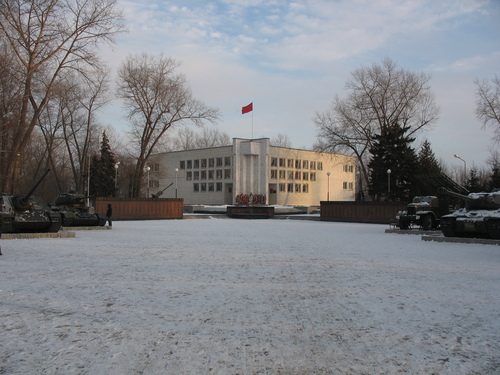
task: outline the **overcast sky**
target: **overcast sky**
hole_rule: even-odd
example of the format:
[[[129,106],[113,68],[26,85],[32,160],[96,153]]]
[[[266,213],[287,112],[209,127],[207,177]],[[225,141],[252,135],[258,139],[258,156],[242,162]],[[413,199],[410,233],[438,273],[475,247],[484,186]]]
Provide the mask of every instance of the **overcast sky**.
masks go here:
[[[401,68],[431,74],[430,84],[440,109],[440,116],[433,129],[424,135],[431,143],[436,156],[450,166],[463,166],[463,162],[452,156],[458,154],[470,165],[484,166],[493,147],[491,130],[483,130],[475,115],[475,78],[490,80],[500,72],[500,1],[431,0],[427,1],[353,0],[348,1],[324,0],[297,1],[275,0],[157,0],[118,0],[118,5],[124,9],[129,32],[119,36],[113,49],[104,51],[102,56],[111,66],[114,73],[127,54],[145,52],[156,54],[163,53],[182,62],[180,72],[185,74],[195,97],[220,110],[223,116],[217,127],[232,137],[252,138],[252,116],[254,137],[273,137],[280,133],[288,135],[294,148],[310,148],[316,140],[317,130],[313,121],[316,113],[325,111],[336,95],[346,96],[345,85],[354,69],[381,63],[387,56]],[[128,130],[120,102],[115,102],[102,116],[103,123],[122,131]],[[253,101],[254,112],[241,115],[241,108]]]

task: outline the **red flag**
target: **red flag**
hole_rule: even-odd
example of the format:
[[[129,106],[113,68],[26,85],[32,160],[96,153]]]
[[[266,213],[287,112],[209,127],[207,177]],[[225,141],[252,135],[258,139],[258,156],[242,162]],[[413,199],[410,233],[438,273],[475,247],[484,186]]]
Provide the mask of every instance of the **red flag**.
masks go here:
[[[253,111],[253,102],[248,105],[243,107],[242,108],[242,114],[243,114]]]

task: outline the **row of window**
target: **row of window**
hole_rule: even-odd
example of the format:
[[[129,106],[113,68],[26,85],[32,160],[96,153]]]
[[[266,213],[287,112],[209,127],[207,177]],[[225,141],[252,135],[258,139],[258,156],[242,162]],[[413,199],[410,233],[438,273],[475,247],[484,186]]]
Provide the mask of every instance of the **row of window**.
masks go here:
[[[223,184],[222,182],[219,182],[215,183],[194,183],[193,186],[193,191],[196,192],[214,192],[214,191],[218,192],[222,192],[223,190]]]
[[[212,170],[190,171],[186,171],[186,180],[207,180],[207,179],[211,180],[215,179],[219,180],[224,179],[231,179],[231,169],[219,169],[217,170]]]
[[[296,171],[276,170],[272,169],[271,172],[271,179],[278,179],[297,180],[312,181],[316,181],[316,172],[306,172]]]
[[[211,168],[218,167],[222,167],[231,166],[231,157],[227,157],[207,158],[202,159],[186,160],[180,161],[179,166],[180,170],[187,169]]]
[[[319,161],[318,162],[314,161],[295,159],[289,159],[283,158],[271,157],[271,167],[277,167],[301,169],[323,170],[323,163]]]

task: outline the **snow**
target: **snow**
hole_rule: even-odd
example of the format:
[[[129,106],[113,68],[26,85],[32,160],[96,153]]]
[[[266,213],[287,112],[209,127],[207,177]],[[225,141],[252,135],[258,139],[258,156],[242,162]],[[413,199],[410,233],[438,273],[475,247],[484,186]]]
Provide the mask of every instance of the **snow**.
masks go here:
[[[3,255],[0,260],[0,373],[11,374],[445,374],[491,374],[500,372],[500,247],[491,245],[455,244],[421,241],[420,236],[383,233],[387,226],[379,225],[292,220],[246,220],[213,218],[161,221],[115,222],[112,231],[78,231],[76,238],[1,241]]]

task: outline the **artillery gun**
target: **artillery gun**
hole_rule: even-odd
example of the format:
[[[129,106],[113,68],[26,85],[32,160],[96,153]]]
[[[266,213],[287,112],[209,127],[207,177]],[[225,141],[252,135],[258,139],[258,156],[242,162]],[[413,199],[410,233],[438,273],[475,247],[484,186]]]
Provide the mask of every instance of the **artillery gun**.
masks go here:
[[[466,196],[441,188],[440,193],[462,200],[466,206],[449,214],[441,217],[441,229],[445,237],[479,237],[496,239],[500,239],[500,191],[488,193],[472,193]]]
[[[87,203],[87,199],[91,197],[71,192],[69,193],[62,193],[58,195],[55,203],[51,204],[52,211],[61,213],[62,226],[66,227],[79,226],[104,226],[107,220],[107,216],[102,213],[95,212],[93,207],[90,207]]]
[[[60,213],[51,211],[50,208],[42,198],[33,195],[33,194],[42,181],[50,171],[48,168],[43,175],[28,193],[24,195],[1,196],[1,210],[0,214],[2,218],[2,231],[5,233],[26,233],[49,232],[58,232],[61,226],[61,217]]]
[[[160,197],[163,193],[166,190],[171,186],[174,184],[172,183],[170,184],[162,190],[159,191],[155,194],[151,194],[151,198],[155,198],[155,199]]]

